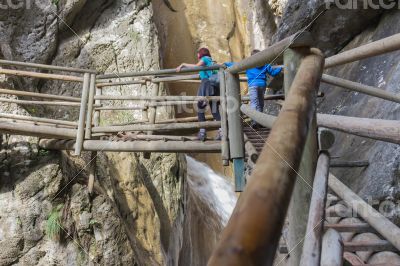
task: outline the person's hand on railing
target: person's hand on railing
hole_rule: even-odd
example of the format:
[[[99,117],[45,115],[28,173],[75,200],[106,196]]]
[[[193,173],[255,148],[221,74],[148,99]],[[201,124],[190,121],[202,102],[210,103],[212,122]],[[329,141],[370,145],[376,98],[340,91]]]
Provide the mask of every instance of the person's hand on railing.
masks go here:
[[[185,67],[185,64],[183,64],[179,65],[176,69],[176,72],[180,72],[182,69],[183,68]]]

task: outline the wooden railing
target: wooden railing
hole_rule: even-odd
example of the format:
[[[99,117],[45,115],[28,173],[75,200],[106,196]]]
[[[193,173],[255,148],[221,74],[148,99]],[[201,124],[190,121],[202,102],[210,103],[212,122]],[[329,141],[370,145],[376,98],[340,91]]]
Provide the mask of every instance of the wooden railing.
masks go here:
[[[289,250],[294,250],[291,254],[291,265],[319,265],[326,249],[322,244],[323,226],[318,220],[323,218],[329,160],[329,156],[317,140],[317,130],[319,126],[365,137],[399,144],[399,121],[344,117],[316,113],[316,99],[320,81],[394,102],[399,103],[398,95],[360,84],[322,74],[324,68],[333,67],[400,49],[400,34],[350,50],[326,59],[319,50],[312,48],[313,42],[309,33],[303,32],[290,37],[249,58],[242,61],[227,69],[221,66],[203,68],[183,69],[181,73],[176,73],[175,69],[126,73],[99,74],[95,71],[0,60],[0,64],[7,67],[30,68],[71,74],[41,73],[37,72],[2,68],[0,74],[77,83],[82,84],[81,97],[75,97],[0,89],[0,93],[41,99],[41,101],[0,98],[1,102],[29,105],[63,106],[80,109],[78,121],[68,121],[39,117],[32,117],[1,113],[0,131],[4,133],[30,135],[42,137],[40,144],[44,148],[74,150],[78,156],[82,151],[155,152],[220,152],[225,166],[233,161],[236,189],[240,191],[245,188],[219,243],[210,260],[208,265],[272,265],[285,218],[292,199],[289,215]],[[285,71],[284,89],[286,94],[281,111],[278,117],[255,112],[241,103],[247,99],[240,96],[240,73],[250,68],[272,63],[284,63]],[[220,97],[174,96],[159,96],[160,83],[173,82],[199,82],[197,73],[201,70],[218,70],[220,78]],[[196,118],[170,119],[156,122],[156,107],[185,105],[194,104],[200,99],[208,100],[219,100],[221,104],[221,121],[196,122]],[[262,153],[254,157],[255,168],[247,184],[244,175],[245,144],[241,111],[249,117],[272,130]],[[124,125],[100,125],[102,112],[107,110],[141,110],[143,119]],[[109,96],[102,93],[103,88],[138,84],[151,88],[151,95],[142,97],[127,95]],[[221,142],[208,141],[200,142],[189,136],[176,135],[175,131],[199,129],[199,128],[222,129],[223,135]],[[380,218],[368,222],[398,249],[399,229]],[[345,200],[361,204],[359,200],[332,177],[329,186]],[[149,132],[132,136],[133,141],[117,142],[100,138],[112,136],[121,131]],[[106,101],[131,101],[137,103],[133,106],[104,105]],[[336,232],[326,234],[327,242],[338,237]],[[89,183],[93,183],[94,170],[92,168]],[[314,185],[314,194],[310,193],[309,187]],[[303,237],[313,234],[302,244]],[[344,251],[339,247],[335,249],[339,254]],[[24,121],[24,123],[15,123],[11,121]],[[300,243],[296,249],[293,243]],[[395,237],[389,235],[394,232]]]
[[[257,66],[261,66],[284,54],[285,72],[285,90],[287,97],[278,117],[256,112],[247,106],[242,106],[241,111],[249,117],[264,126],[272,129],[262,152],[258,157],[255,167],[246,187],[239,200],[215,250],[210,259],[208,265],[272,265],[277,251],[277,247],[288,208],[290,199],[292,200],[289,212],[288,251],[290,251],[289,265],[341,265],[343,257],[343,247],[340,243],[340,234],[331,228],[324,234],[325,205],[329,170],[329,154],[323,150],[328,149],[320,143],[329,143],[328,148],[332,141],[324,141],[320,133],[319,147],[315,146],[317,138],[317,126],[328,128],[360,136],[399,144],[399,130],[400,126],[399,121],[336,116],[315,113],[315,96],[320,78],[326,83],[398,103],[399,95],[368,86],[322,74],[323,68],[329,68],[394,51],[400,50],[400,33],[393,36],[353,49],[326,59],[325,67],[322,56],[316,49],[310,49],[312,43],[304,42],[291,48],[289,38],[242,62],[233,69],[238,71]],[[335,178],[331,176],[329,180],[330,187],[350,205],[354,204],[375,214],[370,217],[362,217],[395,247],[399,249],[398,243],[400,229],[374,210]],[[305,193],[313,187],[313,194]],[[348,250],[361,250],[354,248],[344,247]],[[318,150],[321,152],[317,164]],[[333,264],[323,264],[328,260]],[[250,146],[247,153],[252,154]],[[228,87],[237,87],[237,83]]]

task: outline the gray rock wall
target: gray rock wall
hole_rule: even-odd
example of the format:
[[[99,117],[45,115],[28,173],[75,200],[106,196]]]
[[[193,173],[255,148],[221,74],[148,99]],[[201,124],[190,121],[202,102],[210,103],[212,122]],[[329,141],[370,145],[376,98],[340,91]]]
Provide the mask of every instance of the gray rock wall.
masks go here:
[[[174,235],[179,235],[184,203],[184,167],[179,156],[154,154],[147,160],[136,154],[100,154],[97,159],[98,171],[98,181],[95,185],[95,193],[92,197],[86,192],[88,153],[81,159],[72,157],[68,154],[54,153],[38,150],[37,139],[31,138],[3,135],[0,154],[0,250],[0,265],[80,265],[96,264],[105,265],[162,265],[166,257],[175,260],[174,255],[167,256],[172,245],[181,245]],[[153,22],[153,12],[151,2],[146,0],[133,1],[115,0],[86,1],[82,0],[62,0],[58,1],[36,0],[27,8],[23,5],[17,9],[0,10],[0,38],[1,58],[16,60],[93,69],[107,73],[160,69],[158,33]],[[1,84],[13,89],[35,91],[54,94],[80,96],[82,86],[73,83],[41,81],[34,79],[10,78],[1,77]],[[78,110],[62,108],[23,107],[12,104],[2,104],[0,108],[4,112],[76,120]],[[130,122],[142,118],[142,112],[103,112],[101,119],[101,125]],[[145,86],[134,85],[115,87],[105,90],[103,94],[122,94],[145,95],[152,89]],[[59,208],[62,231],[53,239],[46,230],[51,215]],[[173,112],[167,109],[159,109],[157,119],[173,116]],[[166,89],[162,88],[160,94],[164,94]]]
[[[396,201],[400,199],[399,175],[400,171],[400,146],[379,141],[370,140],[341,133],[336,133],[337,140],[332,152],[332,156],[339,156],[339,160],[367,160],[371,163],[368,168],[340,169],[334,171],[338,176],[363,197],[370,200],[379,200],[390,199]],[[330,86],[323,85],[322,90],[326,93],[325,100],[321,102],[319,108],[321,112],[349,116],[398,120],[400,116],[400,108],[399,104],[394,103],[359,93],[353,92]],[[329,74],[376,87],[394,93],[400,93],[399,83],[400,79],[400,52],[394,52],[328,70]],[[397,22],[400,18],[400,11],[390,11],[384,14],[376,26],[372,26],[366,29],[352,40],[343,50],[350,49],[372,41],[378,40],[400,32],[400,28]],[[398,210],[393,209],[392,218],[399,224]]]
[[[277,41],[307,27],[314,37],[316,44],[327,56],[396,34],[400,32],[398,21],[400,17],[399,10],[385,10],[361,9],[345,10],[333,7],[325,11],[326,6],[324,1],[289,1],[284,8],[283,16],[273,40]],[[333,169],[332,171],[349,186],[376,207],[380,207],[378,202],[387,199],[395,202],[386,212],[393,221],[400,223],[399,216],[399,183],[400,149],[398,145],[362,138],[341,133],[336,133],[336,143],[331,152],[336,159],[346,161],[369,160],[370,166],[366,168]],[[392,119],[396,120],[400,118],[399,105],[373,97],[322,84],[321,88],[325,95],[324,99],[319,102],[319,112],[356,117]],[[396,93],[400,92],[398,85],[400,77],[399,58],[400,52],[392,53],[329,69],[326,73]]]

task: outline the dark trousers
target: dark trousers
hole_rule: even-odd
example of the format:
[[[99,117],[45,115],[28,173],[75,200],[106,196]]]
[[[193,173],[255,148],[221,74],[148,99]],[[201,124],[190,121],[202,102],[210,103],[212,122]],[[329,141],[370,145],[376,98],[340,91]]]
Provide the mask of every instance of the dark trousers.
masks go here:
[[[219,88],[215,88],[208,79],[203,79],[199,88],[198,92],[198,96],[219,96]],[[209,104],[205,101],[199,101],[198,104],[198,118],[199,122],[203,122],[206,121],[206,115],[205,117],[206,108]],[[221,121],[221,118],[219,110],[220,102],[218,101],[210,101],[209,103],[214,120],[219,121]]]

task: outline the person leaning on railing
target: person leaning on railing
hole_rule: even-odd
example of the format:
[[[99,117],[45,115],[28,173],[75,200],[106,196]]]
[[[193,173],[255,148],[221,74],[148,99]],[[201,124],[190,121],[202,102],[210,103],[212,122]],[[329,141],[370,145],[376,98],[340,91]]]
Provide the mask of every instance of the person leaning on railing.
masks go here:
[[[250,106],[254,109],[260,112],[264,112],[264,97],[266,90],[268,79],[268,75],[274,77],[280,74],[283,68],[281,67],[272,67],[269,63],[267,65],[246,70],[246,74],[248,79],[248,86],[249,90]],[[253,120],[250,125],[254,128],[258,128],[260,126]],[[260,52],[260,50],[254,49],[251,54],[252,56]],[[223,63],[228,67],[232,66],[235,63],[231,62]]]
[[[200,76],[201,82],[200,86],[198,90],[198,96],[219,96],[220,92],[219,85],[217,79],[218,74],[217,71],[209,70],[207,71],[200,71]],[[178,72],[180,72],[182,68],[189,67],[209,67],[215,64],[211,56],[210,51],[206,48],[202,48],[198,50],[197,56],[199,60],[197,64],[193,64],[183,63],[175,69]],[[205,122],[206,120],[205,111],[206,113],[207,101],[198,101],[198,118],[199,122]],[[220,101],[210,101],[210,106],[213,117],[215,121],[221,121],[221,117],[219,111]],[[198,134],[198,140],[205,141],[207,137],[206,130],[205,128],[201,128]],[[215,140],[221,140],[222,136],[221,128],[219,129]]]

